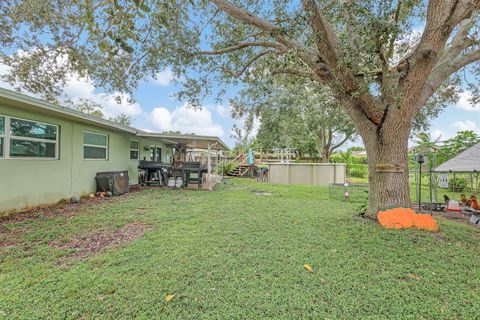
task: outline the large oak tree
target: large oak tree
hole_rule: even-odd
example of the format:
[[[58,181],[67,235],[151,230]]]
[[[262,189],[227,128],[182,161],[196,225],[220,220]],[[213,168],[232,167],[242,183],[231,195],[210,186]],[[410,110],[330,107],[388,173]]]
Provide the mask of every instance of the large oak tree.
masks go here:
[[[55,95],[66,73],[72,70],[91,77],[108,90],[132,91],[141,80],[154,75],[170,64],[176,73],[184,75],[184,90],[178,93],[180,98],[187,98],[193,103],[198,102],[202,94],[209,94],[213,85],[221,85],[220,95],[229,85],[284,74],[309,80],[321,86],[329,87],[343,110],[351,119],[363,140],[368,154],[369,168],[369,205],[371,214],[381,207],[410,204],[408,178],[407,143],[415,117],[446,89],[461,85],[460,72],[468,68],[471,75],[476,75],[480,54],[477,37],[479,0],[367,0],[359,1],[347,0],[327,1],[305,0],[292,1],[284,0],[257,1],[249,0],[163,0],[11,0],[0,3],[2,30],[0,36],[4,62],[12,68],[8,79],[29,90]],[[264,59],[269,59],[268,69],[263,69],[260,63]]]

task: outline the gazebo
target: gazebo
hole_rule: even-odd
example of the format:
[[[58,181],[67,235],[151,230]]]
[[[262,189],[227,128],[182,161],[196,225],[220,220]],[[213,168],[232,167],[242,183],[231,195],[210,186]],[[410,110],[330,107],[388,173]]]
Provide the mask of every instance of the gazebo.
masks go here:
[[[464,151],[455,157],[447,161],[434,169],[434,172],[441,173],[453,173],[454,177],[454,184],[455,182],[455,173],[469,173],[471,176],[471,187],[473,191],[473,174],[476,173],[477,175],[477,188],[478,186],[478,174],[480,171],[480,143],[475,145]]]
[[[437,167],[434,171],[438,172],[469,173],[480,172],[480,143],[479,143],[461,153],[455,157],[449,160]]]

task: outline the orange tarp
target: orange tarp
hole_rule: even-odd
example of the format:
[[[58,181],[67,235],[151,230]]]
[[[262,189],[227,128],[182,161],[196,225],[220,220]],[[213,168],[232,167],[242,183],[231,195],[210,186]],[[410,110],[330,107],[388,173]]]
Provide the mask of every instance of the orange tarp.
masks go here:
[[[424,230],[437,232],[439,228],[437,222],[431,215],[427,214],[418,214],[410,208],[394,208],[383,211],[378,211],[378,220],[381,225],[385,228],[390,229],[401,229],[414,228]]]

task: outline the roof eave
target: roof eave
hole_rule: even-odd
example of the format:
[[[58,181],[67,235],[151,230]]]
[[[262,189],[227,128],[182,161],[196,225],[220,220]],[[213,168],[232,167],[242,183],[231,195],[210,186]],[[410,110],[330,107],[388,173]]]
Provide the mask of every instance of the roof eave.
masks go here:
[[[137,129],[119,124],[112,121],[97,117],[86,114],[66,107],[61,106],[51,103],[23,94],[13,91],[2,88],[0,88],[0,97],[5,99],[14,101],[55,113],[58,113],[64,116],[70,117],[82,120],[89,123],[118,130],[121,131],[135,134],[139,131]]]

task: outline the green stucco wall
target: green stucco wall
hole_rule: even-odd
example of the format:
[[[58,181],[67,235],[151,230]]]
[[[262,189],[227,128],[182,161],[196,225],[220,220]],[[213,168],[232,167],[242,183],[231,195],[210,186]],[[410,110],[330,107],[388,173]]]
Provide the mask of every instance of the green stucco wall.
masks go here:
[[[154,145],[162,147],[162,158],[164,162],[170,154],[165,145],[157,141],[144,141],[133,134],[125,133],[61,118],[32,112],[14,107],[0,105],[0,115],[22,118],[28,120],[45,122],[59,126],[59,160],[31,159],[0,159],[0,212],[15,209],[19,209],[44,204],[54,203],[62,199],[67,199],[75,195],[80,196],[96,191],[95,176],[97,172],[108,171],[119,171],[128,170],[131,185],[138,182],[137,160],[130,160],[130,140],[140,141],[139,159],[148,158],[150,151],[146,151],[143,147]],[[84,130],[109,135],[109,141],[108,160],[83,160],[83,136]]]

